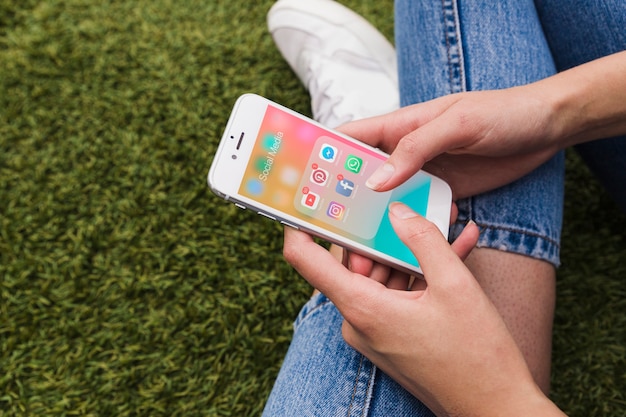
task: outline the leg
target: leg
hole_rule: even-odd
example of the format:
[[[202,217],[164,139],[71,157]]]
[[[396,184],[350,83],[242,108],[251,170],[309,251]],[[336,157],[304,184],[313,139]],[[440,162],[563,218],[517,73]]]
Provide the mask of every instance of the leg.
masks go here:
[[[338,311],[328,299],[320,293],[316,293],[302,310],[295,323],[295,331],[290,347],[263,413],[263,417],[298,416],[333,417],[390,416],[405,417],[434,416],[422,404],[375,367],[369,360],[346,344],[341,333],[343,319]]]
[[[626,9],[622,0],[535,0],[539,17],[554,57],[557,70],[561,71],[607,55],[621,51],[626,49]],[[587,143],[577,146],[576,149],[580,155],[621,208],[626,212],[626,143],[626,136]]]
[[[280,0],[270,13],[269,26],[279,48],[311,93],[313,113],[317,120],[330,126],[359,117],[365,117],[397,109],[398,97],[394,49],[388,42],[379,40],[383,36],[361,19],[335,2],[326,0],[288,1]],[[321,294],[316,293],[304,307],[296,321],[292,342],[264,411],[263,416],[399,416],[432,416],[431,412],[420,402],[380,371],[368,360],[345,343],[341,333],[343,319],[332,303]],[[334,247],[334,254],[340,259],[344,253],[342,249]],[[393,67],[393,76],[386,69]],[[393,62],[387,62],[390,54]]]
[[[554,267],[548,263],[513,253],[485,248],[475,250],[466,261],[469,267],[480,280],[481,284],[490,298],[506,321],[509,329],[515,338],[534,375],[535,379],[545,392],[549,389],[551,358],[552,323],[554,312],[555,288]]]
[[[554,307],[555,267],[558,263],[558,243],[560,238],[563,186],[563,156],[559,155],[527,177],[493,192],[459,202],[459,223],[453,226],[451,236],[459,232],[463,222],[471,218],[482,228],[479,246],[466,262],[498,308],[523,352],[537,382],[546,392],[549,386],[552,322]],[[396,0],[396,43],[398,57],[401,104],[405,105],[460,91],[504,88],[527,83],[552,75],[556,70],[532,1],[520,0],[491,3],[489,9],[471,2],[418,0]]]

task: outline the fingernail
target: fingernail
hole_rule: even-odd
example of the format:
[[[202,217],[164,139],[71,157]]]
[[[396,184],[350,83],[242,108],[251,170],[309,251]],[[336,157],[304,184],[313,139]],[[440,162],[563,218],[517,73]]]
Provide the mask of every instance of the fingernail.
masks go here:
[[[396,217],[402,219],[406,219],[413,218],[419,215],[407,206],[401,203],[395,202],[389,206],[389,211]]]
[[[470,219],[466,224],[464,227],[464,229],[472,226],[472,225],[478,228],[478,226],[475,222],[475,221]]]
[[[390,179],[394,172],[394,166],[388,163],[385,163],[377,169],[369,178],[365,183],[368,188],[375,190],[379,188]]]

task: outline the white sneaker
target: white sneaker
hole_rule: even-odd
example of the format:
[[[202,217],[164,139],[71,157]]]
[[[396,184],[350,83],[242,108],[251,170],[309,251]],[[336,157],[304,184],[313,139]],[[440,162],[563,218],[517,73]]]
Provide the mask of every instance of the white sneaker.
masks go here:
[[[349,121],[386,113],[399,108],[399,96],[397,74],[397,62],[395,50],[386,38],[361,16],[333,0],[278,0],[269,11],[267,18],[269,30],[280,52],[309,91],[311,96],[313,116],[319,122],[332,128]]]

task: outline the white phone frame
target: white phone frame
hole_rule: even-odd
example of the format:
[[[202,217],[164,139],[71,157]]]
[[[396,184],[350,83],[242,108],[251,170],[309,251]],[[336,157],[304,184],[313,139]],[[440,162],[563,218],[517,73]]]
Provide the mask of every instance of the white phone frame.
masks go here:
[[[352,142],[356,145],[373,151],[387,157],[386,153],[324,126],[301,114],[255,94],[243,94],[236,102],[210,168],[207,179],[209,186],[215,194],[241,208],[251,209],[259,214],[286,225],[303,231],[411,274],[422,273],[420,268],[316,225],[242,195],[238,192],[257,138],[268,104]],[[452,199],[450,187],[441,179],[426,172],[420,171],[431,178],[431,185],[427,207],[426,218],[435,224],[447,239],[448,233]]]

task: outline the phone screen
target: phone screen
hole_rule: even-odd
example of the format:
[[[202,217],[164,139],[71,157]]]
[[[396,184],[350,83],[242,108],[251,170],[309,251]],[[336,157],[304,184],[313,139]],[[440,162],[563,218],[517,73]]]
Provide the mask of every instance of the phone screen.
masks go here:
[[[386,192],[375,192],[364,185],[367,179],[387,158],[366,147],[360,146],[269,104],[267,108],[239,189],[239,194],[389,255],[413,265],[418,265],[415,257],[396,235],[388,218],[388,205],[394,201],[401,201],[425,217],[431,182],[431,178],[421,172],[394,190]]]

